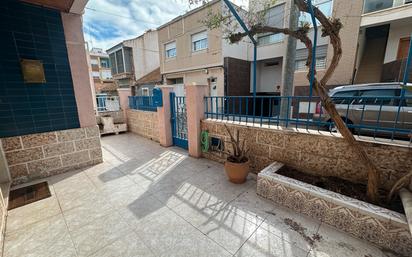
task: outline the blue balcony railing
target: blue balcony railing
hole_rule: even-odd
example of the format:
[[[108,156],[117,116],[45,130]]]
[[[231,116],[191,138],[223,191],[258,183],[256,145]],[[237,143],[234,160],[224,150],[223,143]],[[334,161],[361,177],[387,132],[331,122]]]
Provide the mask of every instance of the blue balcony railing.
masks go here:
[[[132,109],[146,111],[156,112],[157,110],[157,106],[156,106],[154,101],[153,96],[129,96],[129,108]]]
[[[97,111],[99,112],[118,111],[120,110],[120,106],[119,97],[117,96],[99,95],[97,96],[96,97]]]
[[[257,125],[263,127],[268,127],[277,126],[300,129],[302,128],[337,132],[334,123],[322,106],[319,97],[297,96],[289,96],[285,97],[277,96],[257,96],[255,99],[251,96],[225,96],[223,97],[205,97],[205,114],[206,118],[230,121],[240,123]],[[349,128],[354,134],[365,135],[369,135],[375,137],[384,137],[394,139],[406,139],[411,140],[412,130],[412,97],[397,97],[331,97],[336,106],[337,110],[346,123]],[[281,115],[281,106],[286,104],[285,112]]]

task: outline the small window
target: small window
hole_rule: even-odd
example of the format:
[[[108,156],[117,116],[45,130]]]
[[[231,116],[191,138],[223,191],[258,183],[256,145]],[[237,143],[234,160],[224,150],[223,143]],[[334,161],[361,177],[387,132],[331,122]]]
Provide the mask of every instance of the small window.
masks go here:
[[[192,35],[192,52],[200,51],[208,48],[208,44],[207,31],[205,31],[195,34]]]
[[[109,65],[110,61],[109,63],[109,58],[100,58],[100,63],[101,67],[106,68],[110,68],[110,63]]]
[[[149,88],[145,87],[146,88],[142,88],[142,96],[149,96]]]
[[[176,57],[177,53],[176,48],[176,42],[172,42],[165,45],[165,54],[166,58],[171,58]]]
[[[360,95],[362,98],[358,100],[357,100],[356,104],[367,105],[381,105],[392,106],[397,105],[398,101],[393,97],[397,96],[397,90],[395,89],[374,89],[372,90],[364,90],[360,91]]]
[[[91,59],[91,64],[94,65],[98,65],[98,60],[96,59]]]
[[[295,69],[297,71],[303,71],[308,70],[308,67],[306,65],[307,60],[305,59],[301,59],[303,60],[297,60],[295,66],[296,64]],[[326,57],[320,57],[316,58],[316,69],[325,69],[326,67]]]
[[[93,71],[92,74],[93,78],[99,78],[100,77],[100,73],[97,71]]]
[[[326,17],[328,17],[332,16],[333,2],[332,0],[315,0],[314,2],[313,0],[313,5],[319,9]],[[312,25],[311,15],[310,14],[305,12],[301,12],[300,14],[299,21],[300,24],[304,23],[308,23]],[[320,25],[320,23],[317,19],[317,25]]]
[[[282,42],[284,38],[283,34],[270,34],[266,35],[258,36],[258,45],[266,45],[275,43]]]
[[[354,90],[350,90],[352,91],[342,91],[335,93],[332,97],[332,101],[336,104],[349,104],[354,102],[352,101],[356,100],[352,98],[356,96],[358,91]]]

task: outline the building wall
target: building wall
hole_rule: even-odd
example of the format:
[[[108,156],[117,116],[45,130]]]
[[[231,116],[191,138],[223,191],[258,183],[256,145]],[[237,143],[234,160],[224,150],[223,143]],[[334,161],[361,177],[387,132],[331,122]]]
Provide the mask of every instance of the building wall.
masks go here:
[[[275,161],[281,162],[310,174],[322,176],[333,176],[359,183],[366,183],[367,174],[367,170],[362,164],[357,156],[347,144],[343,138],[330,135],[323,135],[313,131],[312,133],[298,132],[291,130],[283,130],[269,129],[257,127],[249,127],[208,120],[202,120],[202,130],[208,130],[210,137],[216,137],[230,140],[223,124],[225,124],[232,130],[239,129],[241,141],[246,139],[246,145],[249,150],[249,156],[251,163],[251,170],[256,173]],[[412,165],[412,148],[400,146],[389,145],[379,143],[361,142],[362,145],[377,168],[380,173],[382,180],[382,186],[387,189],[390,189],[398,179],[409,172]],[[217,153],[204,153],[204,157],[222,162],[226,159]]]
[[[194,34],[208,29],[201,21],[207,18],[207,14],[211,9],[214,13],[218,13],[221,9],[221,1],[213,2],[213,3],[210,7],[206,7],[194,12],[187,16],[181,17],[170,23],[158,29],[161,74],[166,74],[180,72],[187,70],[193,70],[216,66],[223,66],[222,49],[222,33],[220,29],[208,30],[208,49],[192,53],[191,36]],[[176,41],[177,56],[175,58],[165,59],[165,43]]]
[[[332,16],[340,19],[343,25],[340,34],[342,42],[342,48],[343,54],[339,64],[336,70],[327,84],[335,86],[341,85],[350,84],[352,80],[354,67],[355,65],[357,50],[361,15],[363,8],[363,1],[333,0],[333,11]],[[308,86],[309,83],[306,77],[308,72],[296,72],[294,79],[294,86]],[[329,44],[327,56],[327,65],[328,67],[333,56],[333,48]],[[325,70],[318,70],[318,77],[321,78],[324,74]]]
[[[250,62],[244,60],[226,57],[225,56],[224,62],[225,60],[225,95],[230,96],[243,96],[250,95],[250,79],[251,73]]]
[[[147,138],[154,141],[159,142],[159,136],[158,117],[158,113],[154,112],[135,110],[127,109],[127,122],[129,131],[131,132]]]
[[[159,67],[160,63],[159,56],[159,50],[158,33],[155,29],[154,31],[146,31],[143,35],[138,37],[134,39],[124,41],[124,45],[132,48],[133,54],[133,60],[135,79],[137,80],[151,72]]]
[[[7,161],[12,181],[14,185],[31,181],[37,179],[51,176],[73,170],[103,162],[100,140],[100,135],[98,126],[91,127],[74,129],[12,137],[2,138],[0,141],[3,147]]]
[[[409,22],[403,23],[393,23],[390,28],[387,43],[385,55],[384,63],[386,63],[394,61],[397,59],[398,50],[399,46],[399,41],[401,38],[410,37],[412,32],[411,25],[412,21],[410,19]]]
[[[23,3],[19,1],[1,1],[0,6],[2,13],[0,17],[0,23],[2,35],[0,42],[1,49],[0,54],[0,64],[1,68],[0,77],[0,137],[14,136],[80,127],[79,117],[71,71],[62,20],[60,12]],[[45,71],[46,83],[38,84],[24,84],[20,64],[21,58],[41,60]],[[86,72],[89,72],[86,65]]]

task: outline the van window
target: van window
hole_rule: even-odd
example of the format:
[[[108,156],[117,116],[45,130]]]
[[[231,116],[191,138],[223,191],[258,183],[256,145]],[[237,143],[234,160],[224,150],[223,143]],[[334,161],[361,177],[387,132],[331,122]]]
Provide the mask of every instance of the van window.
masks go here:
[[[408,90],[406,90],[405,93],[405,97],[406,97],[405,101],[405,105],[408,107],[412,107],[412,91],[409,91],[412,90],[412,89],[410,89]]]
[[[354,101],[352,97],[356,96],[358,92],[357,90],[353,90],[351,91],[346,91],[336,92],[332,97],[333,102],[336,104],[348,104]]]
[[[398,95],[398,90],[394,89],[374,89],[370,90],[361,90],[359,95],[363,98],[358,99],[357,103],[355,104],[370,105],[379,105],[392,106],[397,105],[398,101],[397,99],[393,99]]]

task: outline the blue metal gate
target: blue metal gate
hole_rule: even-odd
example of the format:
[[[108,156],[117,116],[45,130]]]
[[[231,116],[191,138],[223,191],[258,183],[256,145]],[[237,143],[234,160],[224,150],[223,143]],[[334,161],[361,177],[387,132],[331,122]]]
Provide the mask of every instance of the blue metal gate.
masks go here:
[[[173,144],[183,148],[188,149],[187,125],[187,117],[185,97],[183,96],[176,96],[174,92],[170,92],[171,114],[171,120],[173,140]]]

